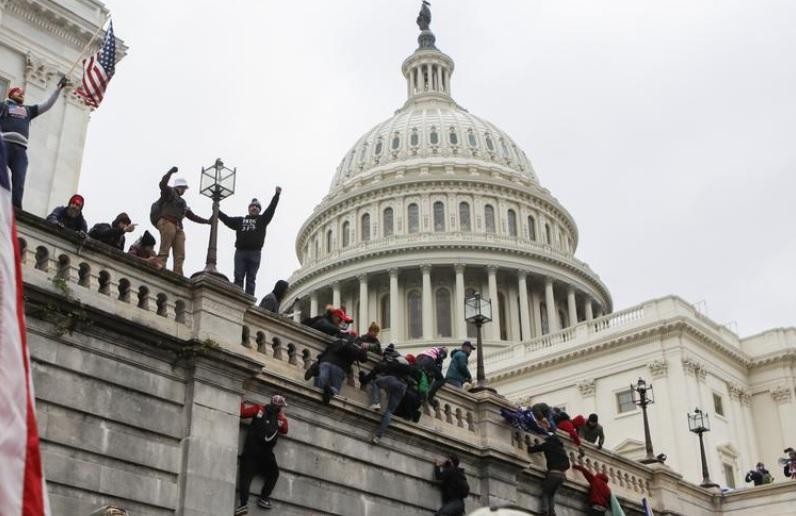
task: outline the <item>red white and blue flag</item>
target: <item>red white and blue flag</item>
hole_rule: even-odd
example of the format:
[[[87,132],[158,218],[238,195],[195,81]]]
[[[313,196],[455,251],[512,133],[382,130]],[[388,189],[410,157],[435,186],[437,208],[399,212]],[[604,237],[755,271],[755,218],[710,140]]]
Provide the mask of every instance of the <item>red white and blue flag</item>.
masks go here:
[[[49,514],[36,422],[32,381],[29,356],[26,342],[23,293],[19,248],[7,167],[0,165],[0,515],[5,516],[41,516]],[[5,164],[5,153],[0,140],[0,164]]]
[[[644,515],[647,516],[654,516],[653,512],[649,503],[647,499],[643,497],[642,502],[642,507],[644,511]]]
[[[107,29],[102,46],[96,54],[83,61],[83,76],[81,85],[76,90],[76,94],[82,99],[84,103],[94,108],[98,108],[104,97],[109,83],[115,72],[116,54],[116,42],[113,30],[112,21]]]

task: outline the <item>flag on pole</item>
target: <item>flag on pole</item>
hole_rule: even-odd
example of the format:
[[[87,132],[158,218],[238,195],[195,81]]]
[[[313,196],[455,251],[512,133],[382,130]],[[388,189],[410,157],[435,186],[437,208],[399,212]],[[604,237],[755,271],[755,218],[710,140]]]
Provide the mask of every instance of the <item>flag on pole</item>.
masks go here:
[[[83,76],[81,85],[76,90],[76,94],[82,99],[84,103],[94,108],[98,108],[104,97],[109,83],[115,71],[116,55],[116,42],[111,21],[105,35],[103,43],[99,51],[94,55],[83,61]]]
[[[4,516],[43,516],[49,514],[40,454],[29,357],[26,342],[23,294],[19,248],[7,167],[0,165],[0,513]],[[0,163],[5,164],[5,153],[0,137]]]
[[[642,506],[644,511],[644,515],[647,516],[654,516],[654,514],[651,508],[647,499],[643,497],[642,502]]]

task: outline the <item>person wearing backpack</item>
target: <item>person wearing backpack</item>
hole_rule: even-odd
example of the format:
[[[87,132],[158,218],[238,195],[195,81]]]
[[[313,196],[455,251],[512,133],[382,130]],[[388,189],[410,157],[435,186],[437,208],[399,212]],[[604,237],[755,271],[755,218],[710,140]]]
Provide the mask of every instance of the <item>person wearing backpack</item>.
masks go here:
[[[390,423],[393,415],[403,399],[407,390],[409,378],[418,373],[401,354],[394,350],[394,346],[390,344],[384,352],[382,360],[374,367],[375,379],[369,383],[370,395],[370,409],[381,410],[381,396],[380,391],[383,389],[387,395],[387,405],[384,409],[380,423],[371,440],[372,444],[379,444],[382,437]]]
[[[755,486],[766,484],[773,482],[773,477],[762,462],[758,462],[755,469],[750,471],[746,474],[745,481],[748,482],[753,482]]]
[[[367,343],[359,343],[351,338],[341,338],[330,344],[318,359],[319,364],[318,375],[315,379],[314,386],[323,390],[323,403],[327,405],[333,396],[339,396],[343,382],[353,363],[367,361]]]
[[[545,516],[555,516],[555,495],[558,489],[564,482],[566,478],[566,472],[571,466],[568,456],[561,440],[556,435],[550,435],[542,443],[527,447],[528,454],[532,453],[543,452],[546,460],[547,470],[546,476],[542,483],[541,510],[541,514]]]
[[[247,432],[243,452],[240,459],[239,484],[239,497],[240,503],[234,512],[235,516],[244,515],[248,513],[249,488],[255,475],[260,474],[264,475],[264,481],[257,504],[260,508],[269,509],[273,508],[269,497],[275,486],[279,476],[279,468],[273,450],[278,440],[279,435],[284,435],[288,433],[288,422],[282,409],[287,406],[284,397],[278,394],[272,396],[268,405],[253,404],[249,405],[241,403],[241,418],[253,418]]]
[[[262,249],[266,235],[266,229],[273,217],[281,194],[281,187],[277,186],[274,195],[265,211],[261,213],[262,207],[259,201],[255,198],[249,203],[247,216],[241,217],[230,217],[219,210],[219,219],[228,227],[236,232],[234,263],[234,284],[243,289],[245,280],[245,293],[253,296],[255,292],[256,278],[260,265]]]
[[[416,364],[426,375],[430,383],[426,400],[432,407],[437,408],[439,402],[434,397],[438,389],[442,387],[446,381],[445,377],[442,373],[442,367],[444,360],[447,356],[447,349],[443,346],[437,346],[425,350],[418,354],[416,358]]]
[[[455,349],[451,354],[451,360],[446,373],[446,383],[450,384],[461,389],[464,383],[472,383],[472,377],[468,367],[468,360],[473,348],[471,341],[465,341],[462,345],[460,349]]]
[[[457,456],[453,455],[444,460],[436,459],[434,462],[435,467],[434,472],[434,477],[440,484],[443,505],[435,514],[435,516],[463,516],[465,511],[465,504],[464,500],[469,496],[470,489],[463,469],[459,467],[459,460]]]
[[[168,185],[171,176],[179,170],[174,165],[162,178],[159,184],[160,192],[160,197],[150,208],[150,220],[160,233],[160,248],[158,254],[158,261],[164,269],[170,252],[173,249],[173,272],[183,276],[183,265],[185,258],[185,234],[183,230],[183,219],[187,218],[192,221],[203,224],[210,224],[209,220],[194,214],[183,197],[188,188],[188,182],[182,178],[175,179],[173,187]]]

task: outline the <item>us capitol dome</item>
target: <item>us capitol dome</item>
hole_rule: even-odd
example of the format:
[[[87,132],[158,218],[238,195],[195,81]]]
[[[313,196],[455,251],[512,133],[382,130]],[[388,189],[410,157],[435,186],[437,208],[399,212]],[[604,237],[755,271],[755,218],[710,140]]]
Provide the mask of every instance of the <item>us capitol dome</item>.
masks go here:
[[[592,270],[575,257],[578,241],[577,225],[567,210],[542,186],[526,154],[507,133],[457,104],[451,96],[454,61],[435,47],[435,37],[426,25],[418,38],[419,48],[402,63],[408,100],[394,115],[363,134],[343,157],[333,177],[329,191],[300,229],[294,246],[301,266],[291,277],[285,306],[296,300],[295,319],[316,315],[328,304],[344,307],[354,318],[357,329],[364,333],[372,320],[382,326],[381,342],[393,342],[400,348],[415,350],[434,344],[455,345],[475,335],[475,329],[464,320],[464,299],[474,291],[492,300],[493,322],[483,326],[485,347],[495,349],[542,335],[612,311],[611,293]]]

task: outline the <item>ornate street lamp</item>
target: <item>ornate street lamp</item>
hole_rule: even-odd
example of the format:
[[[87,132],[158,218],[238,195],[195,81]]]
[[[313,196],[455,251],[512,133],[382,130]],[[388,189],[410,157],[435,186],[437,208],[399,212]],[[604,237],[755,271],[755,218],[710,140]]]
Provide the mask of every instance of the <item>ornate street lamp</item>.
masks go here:
[[[710,427],[708,414],[702,411],[698,408],[695,408],[693,413],[688,413],[688,420],[689,430],[694,433],[698,434],[699,438],[701,458],[702,472],[703,479],[700,485],[705,488],[710,488],[719,487],[717,483],[712,482],[709,475],[705,451],[703,439],[703,433],[710,431]]]
[[[487,381],[485,375],[481,328],[484,323],[490,322],[492,318],[491,301],[487,298],[482,298],[478,292],[473,292],[472,296],[465,300],[465,312],[464,316],[466,321],[476,326],[477,378],[476,385],[470,392],[477,392],[485,390],[495,393],[495,390],[487,386]]]
[[[632,395],[632,399],[634,404],[641,407],[643,416],[644,431],[645,439],[646,457],[639,462],[647,464],[662,462],[654,455],[647,413],[647,406],[655,403],[652,384],[648,385],[644,379],[640,377],[636,384],[631,384],[630,387]]]
[[[211,228],[205,268],[203,272],[222,277],[226,280],[225,276],[217,271],[217,237],[219,205],[220,201],[234,194],[236,170],[225,167],[222,161],[219,157],[212,166],[202,169],[200,185],[200,193],[212,199],[213,203],[212,208]]]

